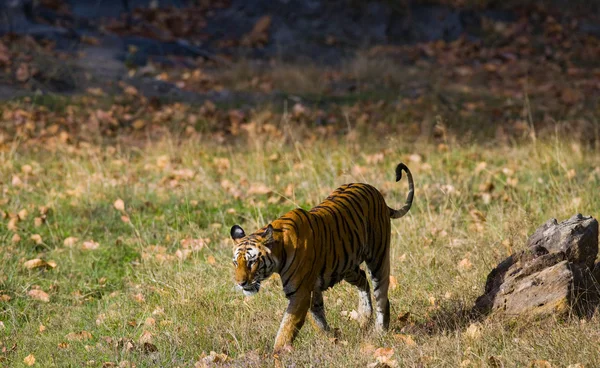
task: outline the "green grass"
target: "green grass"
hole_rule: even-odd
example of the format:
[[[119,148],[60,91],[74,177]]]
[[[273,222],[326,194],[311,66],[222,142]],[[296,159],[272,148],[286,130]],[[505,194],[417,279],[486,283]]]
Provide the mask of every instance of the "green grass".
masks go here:
[[[564,219],[577,212],[597,216],[600,202],[597,190],[600,183],[599,154],[574,143],[560,140],[514,145],[449,145],[448,149],[425,143],[406,143],[401,136],[383,140],[370,137],[296,141],[294,133],[258,135],[258,140],[217,144],[209,135],[148,141],[142,144],[116,139],[113,147],[50,145],[40,150],[23,147],[0,153],[0,209],[7,215],[0,223],[0,293],[11,298],[0,303],[0,366],[25,366],[24,358],[33,353],[38,367],[134,365],[138,367],[191,367],[212,351],[226,354],[232,366],[364,366],[375,361],[373,349],[391,346],[399,366],[456,367],[485,367],[494,356],[506,366],[525,366],[539,358],[561,367],[578,362],[590,367],[600,365],[599,319],[537,322],[472,321],[467,313],[483,290],[486,274],[512,251],[522,249],[528,234],[549,218]],[[328,322],[341,331],[336,344],[307,323],[301,332],[292,353],[273,359],[271,349],[286,303],[278,277],[266,282],[258,295],[248,299],[233,289],[229,227],[236,223],[253,230],[297,206],[309,209],[340,184],[353,181],[368,182],[381,189],[392,208],[404,202],[407,184],[393,182],[395,164],[406,161],[416,180],[416,199],[408,217],[393,222],[392,266],[397,285],[391,292],[392,314],[391,331],[382,335],[361,331],[346,315],[356,307],[357,295],[349,285],[342,283],[325,293]],[[22,263],[33,258],[56,261],[56,268],[27,270]],[[203,249],[191,251],[188,257],[180,257],[189,239],[202,239]],[[49,303],[32,299],[27,293],[37,287],[49,294]],[[10,231],[9,220],[25,208],[29,214]],[[44,223],[36,227],[39,205],[50,208]],[[83,240],[100,243],[97,250],[82,249]],[[112,204],[119,198],[125,202],[125,214],[118,211]],[[470,213],[478,209],[487,220],[478,223]],[[71,333],[90,332],[90,339],[73,339]],[[63,244],[66,237],[80,238],[72,248]],[[398,333],[412,337],[414,344],[406,343]],[[41,235],[41,245],[30,239],[33,234]],[[458,267],[462,259],[469,259],[471,266]],[[410,311],[406,323],[397,317]],[[13,176],[18,176],[22,185],[13,185]],[[21,237],[20,242],[12,242],[15,233]],[[261,186],[272,191],[262,195]]]

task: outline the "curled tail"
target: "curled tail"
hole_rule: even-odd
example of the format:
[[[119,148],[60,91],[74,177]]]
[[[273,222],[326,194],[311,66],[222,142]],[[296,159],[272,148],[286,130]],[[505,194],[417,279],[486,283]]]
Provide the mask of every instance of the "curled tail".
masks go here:
[[[389,208],[390,216],[393,219],[401,218],[408,212],[411,207],[413,201],[414,193],[414,184],[412,175],[410,171],[406,165],[400,162],[396,168],[396,182],[400,181],[402,177],[402,169],[406,172],[408,178],[409,184],[409,192],[404,206],[398,210],[393,209],[388,207]]]

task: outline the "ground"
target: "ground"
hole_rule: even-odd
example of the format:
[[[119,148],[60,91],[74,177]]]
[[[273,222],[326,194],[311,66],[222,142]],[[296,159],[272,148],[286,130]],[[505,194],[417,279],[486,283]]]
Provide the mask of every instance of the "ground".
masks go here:
[[[599,318],[535,321],[479,320],[468,312],[482,291],[487,273],[509,253],[523,248],[528,234],[549,218],[565,219],[577,212],[597,216],[600,170],[598,153],[577,140],[559,136],[508,143],[489,142],[465,143],[449,132],[430,139],[401,133],[402,127],[390,126],[385,134],[355,124],[351,118],[345,131],[322,127],[306,128],[291,114],[281,115],[268,108],[257,110],[227,131],[194,128],[193,121],[208,121],[219,113],[204,106],[164,105],[157,107],[138,129],[112,121],[101,97],[89,96],[82,100],[70,98],[36,102],[16,101],[3,105],[3,119],[17,122],[15,130],[4,132],[0,162],[2,195],[0,236],[3,252],[0,279],[0,358],[6,366],[23,366],[33,362],[39,366],[189,366],[220,363],[227,366],[320,365],[364,366],[379,361],[402,366],[524,366],[537,359],[559,367],[577,363],[593,367],[599,364]],[[249,229],[256,228],[297,206],[310,209],[341,183],[361,181],[378,187],[392,207],[403,204],[408,185],[394,182],[394,167],[402,160],[414,172],[416,191],[414,206],[405,218],[393,221],[392,251],[391,330],[383,335],[360,330],[354,318],[357,300],[356,291],[344,282],[325,293],[326,312],[332,326],[340,329],[336,339],[319,334],[309,323],[302,330],[292,353],[273,357],[271,349],[286,302],[277,276],[267,281],[257,296],[246,298],[234,288],[231,260],[233,245],[228,235],[230,226],[238,223]]]

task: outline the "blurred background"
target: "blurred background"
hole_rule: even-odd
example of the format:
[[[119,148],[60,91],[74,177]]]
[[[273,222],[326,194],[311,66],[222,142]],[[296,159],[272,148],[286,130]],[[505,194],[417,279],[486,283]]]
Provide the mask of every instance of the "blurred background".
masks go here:
[[[236,107],[213,122],[194,129],[220,129],[225,136],[246,120],[248,110],[264,104],[287,110],[301,123],[339,133],[348,127],[347,121],[385,132],[398,125],[405,136],[433,139],[453,131],[466,138],[496,139],[503,142],[558,132],[592,144],[598,139],[598,97],[600,86],[600,2],[576,0],[518,1],[470,0],[408,1],[318,0],[4,0],[0,9],[0,98],[5,100],[23,96],[122,94],[125,90],[150,100],[143,103],[182,102],[207,106],[200,115],[219,107]],[[108,131],[132,128],[133,121],[121,120]]]

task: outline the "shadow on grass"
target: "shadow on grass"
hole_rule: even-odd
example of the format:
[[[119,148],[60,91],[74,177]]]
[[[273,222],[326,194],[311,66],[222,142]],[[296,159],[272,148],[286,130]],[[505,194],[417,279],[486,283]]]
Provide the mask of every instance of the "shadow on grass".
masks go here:
[[[401,316],[392,324],[392,328],[395,332],[417,334],[435,335],[455,331],[463,330],[471,324],[475,322],[481,322],[486,316],[476,311],[473,307],[473,303],[467,303],[463,300],[456,299],[448,301],[434,309],[427,311],[421,318],[420,316],[413,318],[405,314]]]

